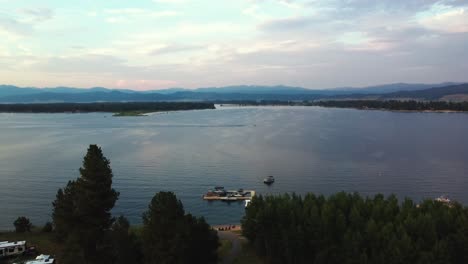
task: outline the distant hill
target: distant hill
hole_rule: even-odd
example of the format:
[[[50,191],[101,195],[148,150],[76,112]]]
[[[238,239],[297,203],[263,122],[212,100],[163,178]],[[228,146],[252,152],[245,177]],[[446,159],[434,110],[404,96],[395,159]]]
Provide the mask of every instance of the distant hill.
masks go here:
[[[316,90],[308,89],[300,87],[282,86],[265,86],[243,85],[238,86],[215,87],[205,88],[199,88],[194,90],[195,92],[214,93],[232,93],[255,94],[302,94],[317,93],[321,93],[321,90]]]
[[[6,103],[25,103],[62,102],[112,102],[135,101],[157,101],[170,100],[170,99],[161,94],[150,94],[128,93],[117,91],[98,91],[96,92],[90,92],[80,93],[76,92],[70,93],[45,92],[32,94],[20,95],[15,95],[0,97],[0,101]]]
[[[65,87],[44,88],[30,87],[19,87],[11,85],[0,85],[0,97],[8,96],[21,95],[31,94],[48,93],[72,94],[85,93],[98,92],[102,92],[109,93],[107,92],[117,91],[127,93],[136,93],[137,91],[126,89],[110,89],[102,87],[83,88]]]
[[[96,87],[83,89],[83,88],[63,87],[56,87],[54,88],[42,88],[41,90],[46,91],[44,92],[59,93],[80,93],[99,92],[109,92],[116,91],[118,90],[109,89],[102,87]],[[128,92],[133,92],[135,91],[129,90],[119,90],[117,91]]]
[[[468,95],[468,83],[464,84],[454,85],[443,87],[432,88],[423,90],[415,91],[402,91],[381,95],[380,98],[387,99],[396,99],[407,98],[425,100],[445,100],[449,98],[456,101],[457,97],[463,98]]]
[[[0,97],[0,102],[7,103],[30,103],[85,102],[130,102],[173,101],[245,101],[274,100],[288,101],[295,100],[315,100],[322,96],[310,94],[254,94],[232,93],[191,92],[178,92],[169,94],[153,93],[126,93],[118,91],[100,92],[76,93],[53,93],[49,92],[23,95],[16,95]]]
[[[16,95],[33,94],[44,92],[39,89],[37,88],[24,87],[26,88],[20,88],[15,86],[9,85],[0,85],[0,98],[6,96]]]
[[[110,89],[102,87],[83,89],[70,87],[40,88],[30,87],[24,88],[8,85],[0,85],[0,102],[5,103],[55,102],[111,102],[134,101],[140,102],[145,101],[215,101],[268,100],[291,101],[326,99],[402,99],[463,101],[468,99],[468,93],[465,88],[468,84],[460,84],[441,87],[442,84],[408,84],[401,83],[359,88],[344,88],[315,90],[298,87],[282,86],[251,86],[247,85],[191,89],[177,88],[171,88],[162,90],[144,91],[137,91],[125,89]]]
[[[454,85],[460,84],[462,83],[448,82],[433,84],[417,84],[401,83],[385,84],[381,85],[371,86],[360,88],[337,88],[333,89],[343,92],[358,94],[379,94],[396,92],[401,91],[415,91],[427,89],[432,88],[449,86]]]

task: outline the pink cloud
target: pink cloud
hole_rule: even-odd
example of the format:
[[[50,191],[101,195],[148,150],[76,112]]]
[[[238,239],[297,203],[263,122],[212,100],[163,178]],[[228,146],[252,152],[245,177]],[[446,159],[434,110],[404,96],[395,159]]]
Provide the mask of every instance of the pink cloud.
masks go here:
[[[168,80],[117,80],[114,85],[118,88],[125,88],[135,90],[144,91],[146,90],[161,89],[174,86],[178,83],[176,81]]]

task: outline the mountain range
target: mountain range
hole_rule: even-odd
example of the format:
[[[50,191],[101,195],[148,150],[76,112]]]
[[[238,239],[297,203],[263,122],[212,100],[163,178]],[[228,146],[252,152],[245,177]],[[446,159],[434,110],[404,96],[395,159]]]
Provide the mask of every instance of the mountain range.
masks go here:
[[[419,84],[395,83],[361,88],[347,87],[328,89],[309,89],[300,87],[282,86],[261,86],[247,85],[216,87],[209,87],[194,89],[174,88],[146,91],[137,91],[129,89],[112,89],[101,87],[95,87],[86,89],[70,87],[40,88],[34,87],[20,87],[9,85],[0,85],[0,103],[61,102],[134,101],[223,101],[246,100],[306,100],[329,99],[405,99],[428,100],[450,100],[455,101],[468,100],[468,84],[453,83]]]

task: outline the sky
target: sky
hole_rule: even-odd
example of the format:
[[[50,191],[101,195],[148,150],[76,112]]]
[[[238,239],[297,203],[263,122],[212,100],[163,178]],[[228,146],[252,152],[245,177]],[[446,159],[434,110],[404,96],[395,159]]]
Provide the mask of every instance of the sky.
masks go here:
[[[126,88],[144,90],[174,87],[194,88],[245,84],[254,85],[286,85],[310,88],[354,87],[398,82],[421,83],[434,83],[447,81],[468,82],[468,0],[222,0],[115,0],[111,1],[77,0],[0,0],[0,83],[21,86],[52,87],[58,86]]]

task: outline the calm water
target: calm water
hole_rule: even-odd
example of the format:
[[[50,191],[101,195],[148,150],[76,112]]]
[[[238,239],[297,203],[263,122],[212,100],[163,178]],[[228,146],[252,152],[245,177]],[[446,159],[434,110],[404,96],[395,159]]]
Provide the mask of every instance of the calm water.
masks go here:
[[[255,189],[260,193],[294,192],[298,193],[313,192],[327,194],[342,190],[373,194],[377,192],[395,193],[400,197],[408,196],[414,199],[431,198],[445,194],[468,205],[468,114],[408,113],[338,109],[288,107],[234,108],[157,114],[146,117],[113,117],[109,114],[0,114],[0,229],[10,229],[15,218],[23,215],[31,218],[34,224],[41,225],[50,219],[52,202],[58,188],[63,187],[68,180],[78,177],[78,169],[89,144],[99,144],[110,161],[114,172],[114,186],[121,194],[114,214],[124,214],[134,223],[140,223],[142,214],[155,192],[166,190],[174,191],[183,202],[187,211],[199,216],[203,216],[212,224],[238,223],[243,214],[243,203],[205,202],[200,196],[215,184],[231,188]],[[262,178],[273,174],[277,181],[271,188],[263,185]]]

